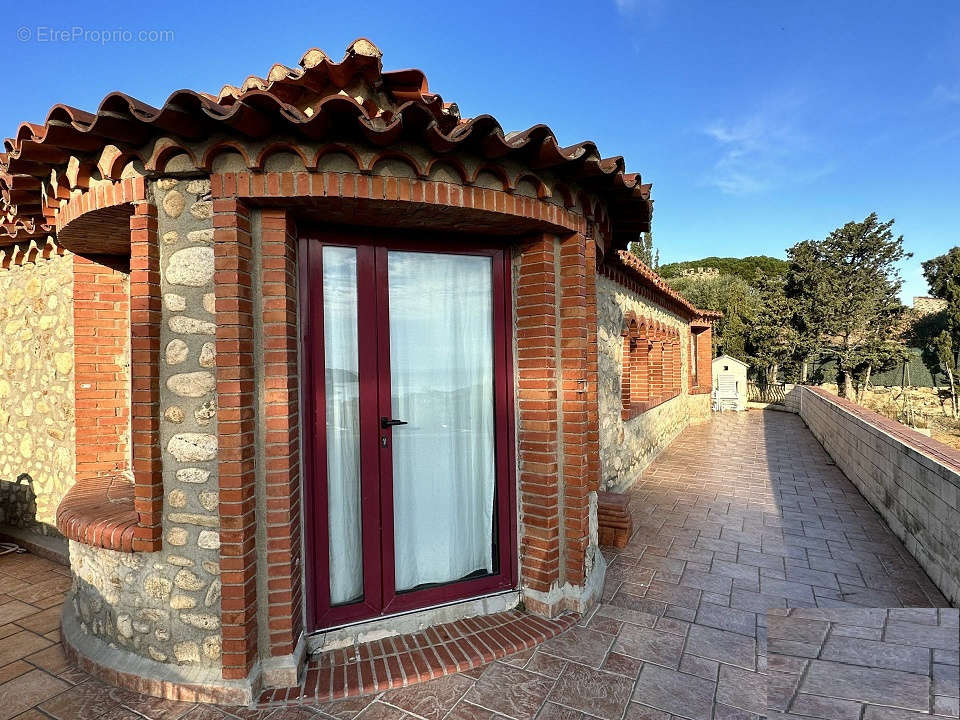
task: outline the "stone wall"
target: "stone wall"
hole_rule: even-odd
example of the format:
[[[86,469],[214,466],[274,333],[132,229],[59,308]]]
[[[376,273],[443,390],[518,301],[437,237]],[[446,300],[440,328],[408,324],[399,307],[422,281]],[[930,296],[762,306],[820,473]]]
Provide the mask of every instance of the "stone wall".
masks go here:
[[[597,280],[598,348],[600,447],[602,482],[606,489],[623,489],[632,485],[652,459],[691,421],[708,417],[710,410],[710,394],[689,395],[690,347],[688,325],[683,319],[644,299],[610,279],[598,275]],[[621,334],[624,314],[631,310],[639,317],[649,318],[680,329],[681,342],[681,394],[625,422],[621,416],[621,376],[623,364],[623,338]]]
[[[213,223],[208,181],[163,179],[153,185],[159,223],[162,305],[160,376],[160,439],[163,450],[164,507],[162,552],[125,554],[70,542],[71,564],[76,578],[72,600],[84,632],[159,662],[219,667],[222,646],[219,514],[219,492],[216,467],[217,445],[213,263]]]
[[[185,556],[160,553],[125,553],[91,547],[70,540],[70,561],[74,582],[71,600],[82,631],[137,654],[162,662],[215,664],[219,660],[221,649],[219,610],[219,564],[203,560],[199,565]]]
[[[821,388],[800,387],[801,417],[827,452],[864,497],[878,512],[947,598],[956,606],[960,606],[960,457],[955,451],[878,414],[836,397]]]
[[[60,500],[74,482],[74,373],[73,270],[72,255],[66,254],[0,269],[0,523],[29,528],[45,534],[55,533],[55,513]],[[14,484],[23,472],[30,476],[35,502],[20,502],[23,494]]]

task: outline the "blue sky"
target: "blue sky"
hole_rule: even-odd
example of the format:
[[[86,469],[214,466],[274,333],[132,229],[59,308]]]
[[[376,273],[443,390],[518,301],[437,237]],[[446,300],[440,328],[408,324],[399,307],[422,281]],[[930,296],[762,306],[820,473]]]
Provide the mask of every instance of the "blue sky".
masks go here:
[[[822,237],[836,226],[876,210],[883,219],[894,217],[914,258],[904,264],[905,298],[926,292],[918,263],[960,243],[956,225],[960,190],[960,2],[845,1],[836,3],[649,0],[532,3],[370,2],[232,2],[220,8],[211,3],[166,1],[158,3],[10,3],[0,38],[5,100],[0,105],[0,133],[11,135],[21,120],[41,122],[56,101],[93,111],[105,93],[119,89],[156,105],[180,87],[211,91],[265,71],[274,61],[295,64],[305,49],[318,46],[337,59],[352,39],[366,35],[382,48],[386,69],[418,67],[426,72],[433,90],[458,103],[464,116],[490,112],[509,130],[547,122],[564,144],[592,138],[605,155],[619,154],[655,188],[654,238],[663,262],[713,255],[778,254],[798,240]],[[121,30],[169,31],[173,38],[158,42],[95,42],[90,32]],[[53,40],[53,31],[64,31],[67,40]],[[89,34],[74,39],[75,27]]]

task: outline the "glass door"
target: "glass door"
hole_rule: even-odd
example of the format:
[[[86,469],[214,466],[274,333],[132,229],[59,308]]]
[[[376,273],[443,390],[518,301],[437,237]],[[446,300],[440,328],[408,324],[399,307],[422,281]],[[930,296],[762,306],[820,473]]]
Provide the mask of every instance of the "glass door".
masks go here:
[[[311,540],[317,623],[318,628],[470,597],[514,585],[510,425],[511,421],[507,263],[502,251],[478,248],[455,251],[399,240],[325,236],[305,243],[310,288],[304,295],[311,312],[304,341],[313,387],[311,464],[308,471],[315,521]]]

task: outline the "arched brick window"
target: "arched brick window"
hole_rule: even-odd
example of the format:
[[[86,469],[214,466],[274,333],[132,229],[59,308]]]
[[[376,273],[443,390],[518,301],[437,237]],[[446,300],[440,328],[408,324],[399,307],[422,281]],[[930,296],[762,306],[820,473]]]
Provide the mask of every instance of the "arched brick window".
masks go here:
[[[622,418],[628,420],[678,395],[681,388],[681,345],[679,331],[655,321],[637,319],[634,313],[626,313],[621,334],[623,338],[623,351],[621,384]]]

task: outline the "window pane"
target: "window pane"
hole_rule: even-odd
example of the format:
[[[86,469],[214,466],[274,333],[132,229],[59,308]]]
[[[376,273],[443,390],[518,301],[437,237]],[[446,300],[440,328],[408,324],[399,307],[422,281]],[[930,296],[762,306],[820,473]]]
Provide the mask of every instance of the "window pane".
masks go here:
[[[393,472],[396,590],[402,591],[496,572],[493,545],[495,482],[492,280],[492,260],[488,257],[406,252],[388,252],[388,272],[390,317],[390,351],[393,417],[408,422],[393,429]]]
[[[322,250],[323,272],[323,297],[328,515],[330,588],[331,604],[343,604],[362,599],[363,593],[360,474],[359,396],[357,294],[357,272],[356,249],[326,246]]]

